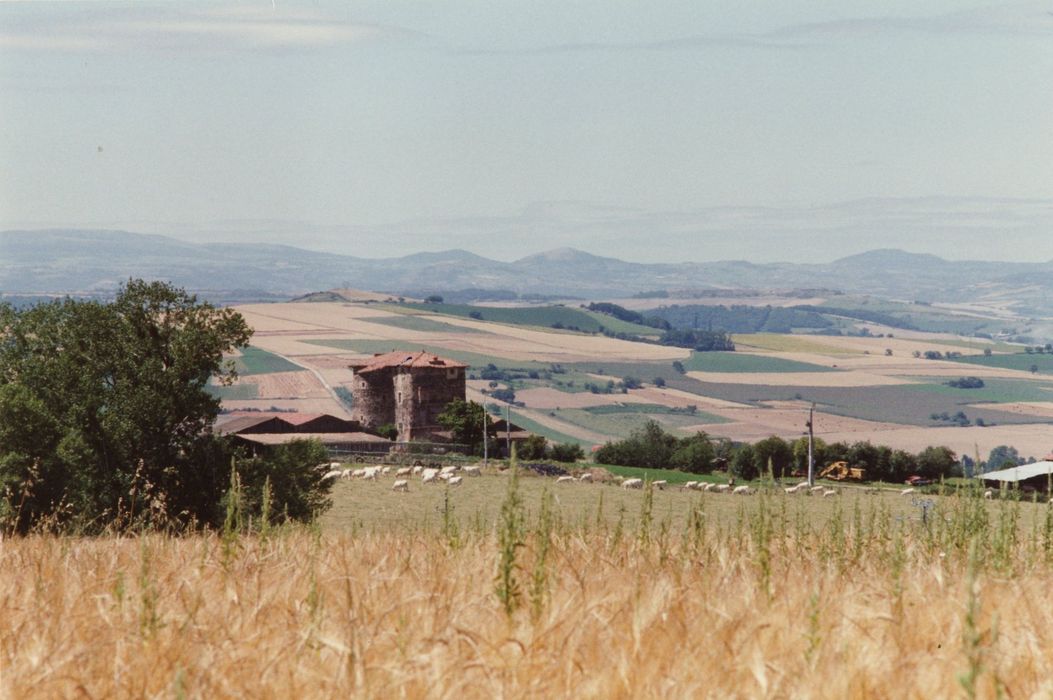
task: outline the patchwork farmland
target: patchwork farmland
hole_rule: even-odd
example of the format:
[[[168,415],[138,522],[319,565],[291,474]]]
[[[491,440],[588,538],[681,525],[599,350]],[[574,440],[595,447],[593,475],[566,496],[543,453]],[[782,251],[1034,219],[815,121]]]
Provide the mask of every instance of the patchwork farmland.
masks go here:
[[[985,453],[999,444],[1014,444],[1022,454],[1040,458],[1053,449],[1053,355],[1025,354],[1020,347],[951,335],[898,330],[894,337],[810,336],[772,334],[736,335],[737,352],[704,353],[565,329],[605,315],[571,307],[511,308],[460,305],[302,302],[238,307],[256,331],[251,347],[236,360],[241,377],[232,387],[214,387],[228,408],[281,408],[346,415],[347,409],[335,389],[351,387],[350,361],[397,348],[431,351],[469,364],[468,398],[504,410],[488,393],[497,387],[515,390],[514,421],[551,439],[591,445],[622,437],[652,418],[681,436],[698,430],[735,440],[756,440],[774,434],[793,439],[803,432],[806,408],[815,402],[817,435],[825,440],[869,441],[907,450],[941,443],[961,454]],[[982,378],[984,386],[965,390],[946,383],[964,376]],[[924,359],[930,350],[939,350],[942,359]]]

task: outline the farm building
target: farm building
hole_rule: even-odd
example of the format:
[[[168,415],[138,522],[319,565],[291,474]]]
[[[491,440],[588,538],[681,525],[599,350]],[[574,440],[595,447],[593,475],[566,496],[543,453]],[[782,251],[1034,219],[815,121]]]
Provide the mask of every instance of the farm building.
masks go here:
[[[356,421],[348,420],[327,414],[303,413],[292,412],[286,413],[235,413],[222,415],[216,420],[214,431],[223,435],[307,433],[340,433],[362,431],[362,425]]]
[[[452,400],[465,398],[465,364],[422,351],[418,352],[392,351],[348,366],[354,371],[353,391],[354,397],[353,419],[369,430],[386,425],[395,425],[400,441],[423,440],[434,438],[442,429],[437,420],[438,416]]]
[[[491,418],[490,427],[492,431],[489,446],[492,455],[509,457],[511,446],[519,445],[531,437],[533,433],[503,419]],[[433,438],[439,442],[453,442],[453,437],[451,431],[440,430],[433,433]]]
[[[358,421],[351,421],[327,414],[285,413],[277,414],[254,413],[250,414],[231,414],[220,416],[213,429],[217,434],[229,436],[237,442],[251,448],[253,452],[300,439],[317,439],[332,451],[361,452],[386,452],[391,448],[392,442],[377,435],[364,431]]]
[[[1053,475],[1053,461],[1041,461],[982,474],[981,478],[990,485],[997,487],[1004,482],[1026,491],[1047,491]]]

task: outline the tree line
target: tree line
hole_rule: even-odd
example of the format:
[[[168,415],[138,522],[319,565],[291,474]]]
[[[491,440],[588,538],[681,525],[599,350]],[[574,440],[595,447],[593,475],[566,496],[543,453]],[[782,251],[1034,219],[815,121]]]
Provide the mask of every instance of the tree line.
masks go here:
[[[774,436],[752,443],[734,443],[724,438],[713,438],[702,431],[688,437],[678,437],[666,431],[655,420],[650,420],[624,440],[608,442],[595,453],[596,462],[606,464],[661,469],[671,468],[694,473],[706,473],[723,469],[740,479],[749,480],[767,473],[769,465],[777,478],[807,471],[807,437],[790,441]],[[943,446],[930,446],[918,454],[864,441],[827,443],[821,439],[813,439],[813,452],[817,473],[822,467],[838,461],[866,469],[868,480],[900,482],[913,474],[935,479],[942,477],[960,475],[960,465],[954,452]]]

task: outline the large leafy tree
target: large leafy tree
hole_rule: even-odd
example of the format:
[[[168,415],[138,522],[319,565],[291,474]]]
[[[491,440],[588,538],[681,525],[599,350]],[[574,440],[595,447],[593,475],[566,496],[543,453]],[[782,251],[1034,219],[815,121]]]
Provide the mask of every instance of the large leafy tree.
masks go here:
[[[470,446],[474,452],[481,453],[483,445],[483,430],[485,421],[488,438],[492,445],[496,445],[496,430],[493,425],[493,420],[487,416],[485,408],[477,402],[455,399],[446,405],[443,411],[437,417],[438,423],[446,429],[450,431],[453,442]]]
[[[228,383],[236,377],[232,363],[223,361],[224,354],[247,343],[252,332],[235,310],[217,308],[165,283],[133,280],[123,286],[111,304],[66,299],[21,310],[0,306],[0,490],[0,516],[23,531],[42,518],[94,527],[133,521],[138,513],[152,512],[185,522],[213,522],[230,474],[230,450],[211,435],[210,427],[219,411],[219,401],[204,389],[212,377]]]

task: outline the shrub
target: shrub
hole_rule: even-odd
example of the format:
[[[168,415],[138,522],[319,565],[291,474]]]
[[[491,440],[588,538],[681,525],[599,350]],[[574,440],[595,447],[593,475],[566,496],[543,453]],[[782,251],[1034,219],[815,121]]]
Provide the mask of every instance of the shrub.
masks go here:
[[[556,443],[551,446],[550,451],[550,458],[556,461],[563,462],[575,462],[586,457],[583,448],[579,445],[575,443]]]

